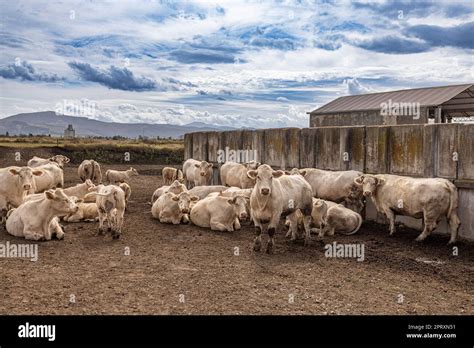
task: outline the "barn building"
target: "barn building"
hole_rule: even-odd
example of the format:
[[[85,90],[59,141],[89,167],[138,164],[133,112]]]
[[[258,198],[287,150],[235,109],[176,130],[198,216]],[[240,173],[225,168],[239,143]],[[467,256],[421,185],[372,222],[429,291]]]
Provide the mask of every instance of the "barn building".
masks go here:
[[[75,131],[72,125],[73,124],[69,124],[67,128],[64,131],[64,138],[74,138],[75,136]]]
[[[346,96],[340,97],[309,113],[310,117],[309,127],[368,125],[389,125],[412,124],[464,122],[474,122],[474,84],[457,85],[434,87],[412,89]]]

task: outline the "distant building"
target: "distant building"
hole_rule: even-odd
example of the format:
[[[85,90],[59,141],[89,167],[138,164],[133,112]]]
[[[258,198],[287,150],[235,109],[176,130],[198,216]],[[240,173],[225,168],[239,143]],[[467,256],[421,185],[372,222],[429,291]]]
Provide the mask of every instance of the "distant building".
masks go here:
[[[375,125],[420,124],[433,123],[470,122],[474,121],[474,84],[422,88],[347,96],[340,97],[309,113],[310,117],[310,127],[336,126]]]
[[[75,131],[72,125],[73,124],[69,124],[67,128],[64,131],[64,137],[67,138],[75,138]]]

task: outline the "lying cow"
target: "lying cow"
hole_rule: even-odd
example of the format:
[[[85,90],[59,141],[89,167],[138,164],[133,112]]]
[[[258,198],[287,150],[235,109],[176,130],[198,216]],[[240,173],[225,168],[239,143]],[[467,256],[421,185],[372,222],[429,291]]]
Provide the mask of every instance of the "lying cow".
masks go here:
[[[240,230],[241,226],[240,225],[239,219],[246,219],[247,215],[245,197],[241,196],[227,197],[220,195],[205,198],[199,201],[192,207],[190,217],[191,221],[197,226],[209,228],[212,230],[221,231],[227,231],[231,232],[235,230]]]
[[[63,191],[66,195],[70,197],[74,196],[78,199],[83,199],[83,198],[89,191],[89,189],[95,187],[91,180],[87,179],[86,182],[67,188],[63,189]],[[39,193],[35,194],[29,195],[25,197],[24,201],[34,200],[43,197],[43,193]]]
[[[185,185],[181,183],[177,180],[175,180],[171,185],[167,186],[163,186],[155,190],[155,191],[152,196],[151,201],[152,204],[162,195],[165,193],[170,192],[175,194],[176,195],[180,194],[182,192],[186,192],[188,191]]]
[[[35,169],[28,167],[8,167],[0,169],[0,215],[1,221],[3,224],[7,211],[12,207],[17,207],[22,204],[28,193],[33,193],[36,187],[34,178],[41,176],[45,173],[41,170]]]
[[[34,178],[36,188],[35,193],[42,192],[51,189],[60,188],[64,187],[64,176],[63,169],[61,169],[60,165],[55,162],[50,162],[50,163],[36,167],[36,169],[44,171],[44,175],[38,176]]]
[[[452,244],[456,242],[460,221],[456,211],[458,204],[458,195],[457,188],[448,180],[440,178],[415,178],[385,174],[377,175],[372,175],[366,174],[354,180],[356,184],[363,188],[363,195],[371,198],[378,212],[384,213],[390,223],[390,235],[395,234],[395,219],[396,215],[401,215],[410,216],[416,218],[423,218],[424,228],[422,232],[415,240],[422,241],[431,234],[436,227],[438,222],[443,216],[447,217],[449,227],[451,236],[448,244]]]
[[[107,183],[109,184],[128,183],[131,178],[131,177],[139,175],[137,170],[135,168],[131,167],[129,169],[125,171],[109,170],[106,171],[106,175]]]
[[[260,163],[253,161],[246,163],[242,164],[230,161],[223,164],[220,169],[220,174],[222,185],[226,186],[230,186],[237,187],[244,189],[251,188],[255,185],[255,180],[248,177],[247,172],[249,170],[257,169]]]
[[[196,186],[189,190],[190,195],[191,194],[199,197],[199,199],[202,199],[206,197],[211,193],[215,192],[219,192],[227,190],[230,187],[219,185],[215,185],[213,186]]]
[[[80,179],[84,182],[89,179],[90,180],[95,184],[97,185],[102,183],[102,174],[101,169],[99,163],[93,160],[85,160],[79,165],[78,170],[78,175]]]
[[[180,224],[181,222],[188,223],[189,219],[188,215],[191,209],[193,204],[199,200],[199,198],[190,194],[189,192],[182,192],[178,195],[171,192],[167,192],[159,197],[154,203],[151,210],[153,217],[157,219],[162,223]]]
[[[76,202],[78,209],[76,212],[66,215],[63,219],[64,221],[73,223],[74,222],[80,222],[84,221],[88,222],[99,221],[99,213],[97,205],[95,202],[91,203],[85,203],[78,200]]]
[[[354,180],[362,175],[362,172],[352,170],[346,171],[330,171],[311,168],[299,169],[293,169],[291,173],[295,174],[299,172],[311,186],[314,197],[338,203],[343,203],[348,208],[360,213],[364,207],[362,191],[358,185],[354,184]]]
[[[54,156],[46,159],[35,156],[31,159],[29,160],[27,164],[28,166],[33,168],[48,164],[52,162],[57,163],[61,169],[65,166],[64,165],[70,162],[70,159],[68,157],[61,155],[56,155]]]
[[[184,162],[183,167],[183,173],[186,185],[189,189],[195,186],[211,185],[212,180],[213,176],[213,171],[212,164],[205,161],[198,161],[193,159],[189,159]]]
[[[356,233],[361,227],[363,220],[360,214],[353,211],[345,207],[341,204],[336,204],[336,203],[319,199],[316,199],[313,204],[312,219],[313,224],[319,226],[319,239],[323,238],[326,232],[331,236],[337,231],[345,235],[351,235]]]
[[[184,179],[183,172],[179,169],[174,168],[170,167],[167,167],[163,168],[162,173],[163,181],[164,185],[170,185],[176,180],[180,183],[184,183]]]
[[[25,202],[11,212],[6,222],[6,229],[9,234],[19,237],[23,237],[29,240],[51,240],[54,235],[59,239],[64,238],[64,233],[59,225],[58,217],[73,213],[77,211],[78,207],[72,198],[65,195],[62,189],[49,190],[44,193],[42,198]]]
[[[96,193],[96,200],[99,216],[99,229],[98,234],[101,235],[105,233],[104,223],[107,222],[108,231],[111,231],[113,239],[117,239],[121,236],[124,219],[124,214],[126,205],[125,196],[125,192],[120,187],[113,185],[103,186],[105,185],[99,185],[89,190]]]
[[[310,241],[310,226],[312,206],[312,192],[311,187],[307,181],[300,175],[286,175],[282,170],[274,171],[269,165],[263,164],[256,170],[251,170],[247,172],[249,177],[256,180],[256,184],[253,189],[250,199],[251,214],[256,228],[256,237],[254,243],[254,251],[260,251],[261,247],[261,235],[263,226],[268,224],[267,229],[269,237],[266,250],[268,254],[273,251],[274,239],[274,235],[278,226],[281,217],[289,216],[292,240],[296,239],[297,227],[296,215],[295,211],[299,208],[304,216],[305,241],[305,245],[309,245]]]

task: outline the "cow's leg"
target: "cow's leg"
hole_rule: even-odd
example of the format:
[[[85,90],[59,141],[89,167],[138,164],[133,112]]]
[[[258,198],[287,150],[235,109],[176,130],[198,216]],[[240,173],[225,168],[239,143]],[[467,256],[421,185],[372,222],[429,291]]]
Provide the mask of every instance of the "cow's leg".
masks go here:
[[[285,237],[290,237],[290,241],[292,241],[292,242],[296,240],[297,231],[298,227],[298,223],[297,218],[296,211],[287,216],[288,226],[289,224],[289,229]]]
[[[233,225],[234,226],[234,230],[239,230],[241,229],[241,225],[239,219],[236,217],[235,217]]]
[[[120,236],[121,235],[124,218],[124,212],[122,211],[116,211],[114,215],[114,226],[112,236],[114,239],[118,239]]]
[[[224,224],[218,221],[215,221],[211,219],[210,222],[210,224],[211,230],[222,231],[227,231],[231,232],[233,231],[233,227],[229,226],[227,226]]]
[[[44,235],[41,234],[32,230],[26,229],[24,231],[24,236],[26,240],[36,240],[34,241],[42,240],[44,239]]]
[[[270,221],[267,231],[269,238],[267,243],[266,252],[266,253],[271,254],[273,253],[274,241],[274,236],[276,232],[276,229],[278,225],[280,218],[280,214],[275,214]]]
[[[389,221],[390,226],[389,228],[390,232],[390,236],[393,236],[395,232],[395,215],[393,211],[388,207],[386,208],[383,209],[383,210]]]
[[[255,252],[259,252],[261,250],[261,246],[262,242],[261,240],[262,226],[260,222],[255,219],[254,220],[255,230],[256,236],[254,240],[253,249]]]
[[[105,233],[104,224],[104,223],[107,218],[107,216],[105,212],[100,211],[100,207],[99,209],[99,226],[98,235],[103,235]]]
[[[437,225],[436,218],[431,218],[433,217],[427,216],[429,212],[425,209],[423,210],[424,220],[424,227],[423,231],[416,239],[416,241],[422,241],[426,239],[436,227]]]
[[[305,232],[305,240],[304,244],[305,246],[309,246],[311,242],[311,215],[306,215],[303,217],[303,221]]]

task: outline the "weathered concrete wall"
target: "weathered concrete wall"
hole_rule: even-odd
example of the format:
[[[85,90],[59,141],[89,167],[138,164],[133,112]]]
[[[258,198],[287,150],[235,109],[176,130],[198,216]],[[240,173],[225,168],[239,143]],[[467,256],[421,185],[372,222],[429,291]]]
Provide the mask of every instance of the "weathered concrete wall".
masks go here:
[[[236,150],[255,150],[259,161],[277,168],[285,169],[311,167],[329,170],[357,170],[367,173],[385,173],[418,177],[442,177],[453,181],[459,190],[459,204],[458,213],[462,222],[460,236],[474,241],[474,125],[450,124],[369,126],[348,127],[290,128],[255,130],[246,130],[219,132],[202,132],[185,135],[185,159],[192,157],[199,160],[207,160],[215,164],[214,184],[219,183],[218,170],[220,165],[217,152],[226,148]],[[397,217],[409,227],[420,228],[421,221],[405,217]],[[377,215],[369,203],[366,213],[368,219],[376,219]],[[438,232],[447,233],[446,223],[442,222],[438,228]]]

